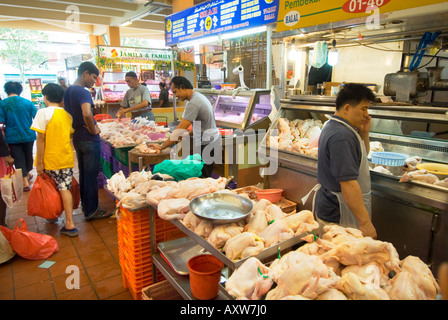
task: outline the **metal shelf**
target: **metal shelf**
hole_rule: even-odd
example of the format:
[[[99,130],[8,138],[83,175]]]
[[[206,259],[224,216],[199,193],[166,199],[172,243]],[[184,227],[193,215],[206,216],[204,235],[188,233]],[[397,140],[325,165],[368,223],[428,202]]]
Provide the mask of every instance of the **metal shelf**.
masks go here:
[[[192,294],[190,288],[190,284],[189,277],[180,275],[175,272],[161,256],[160,254],[155,254],[153,257],[153,263],[156,267],[165,277],[180,295],[186,300],[197,300]],[[226,291],[220,283],[219,288],[219,295],[213,300],[229,300],[233,299]]]

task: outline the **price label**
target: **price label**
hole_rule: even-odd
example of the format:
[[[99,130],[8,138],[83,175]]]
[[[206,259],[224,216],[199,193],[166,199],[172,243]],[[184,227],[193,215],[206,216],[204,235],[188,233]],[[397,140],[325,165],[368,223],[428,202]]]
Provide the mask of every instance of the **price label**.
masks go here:
[[[342,8],[343,11],[349,13],[366,13],[364,12],[369,11],[373,10],[372,7],[376,7],[378,8],[383,6],[390,2],[392,0],[347,0],[349,1],[345,2]]]

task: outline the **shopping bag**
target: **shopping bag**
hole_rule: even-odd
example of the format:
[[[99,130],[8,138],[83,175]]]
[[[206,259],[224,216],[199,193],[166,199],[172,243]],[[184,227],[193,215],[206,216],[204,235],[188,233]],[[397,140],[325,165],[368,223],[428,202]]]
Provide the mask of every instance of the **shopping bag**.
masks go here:
[[[73,202],[73,209],[77,209],[79,207],[80,201],[80,193],[79,184],[75,178],[74,176],[72,179],[72,185],[70,190],[72,194]]]
[[[10,244],[15,253],[19,255],[20,257],[31,260],[37,260],[46,259],[58,251],[59,249],[57,242],[53,237],[46,235],[28,231],[27,226],[24,219],[20,219],[16,224],[12,231]]]
[[[8,207],[10,208],[16,205],[21,200],[23,192],[23,182],[22,169],[15,169],[12,165],[6,169],[6,175],[0,179],[2,198]]]
[[[30,216],[38,216],[49,220],[58,218],[62,214],[63,210],[63,206],[61,197],[57,189],[54,181],[47,174],[43,173],[44,174],[38,176],[35,181],[33,187],[30,192],[27,205],[27,214]]]
[[[11,246],[9,242],[3,234],[4,233],[0,232],[0,264],[5,262],[9,260],[13,257],[15,256],[15,252],[13,251]]]
[[[167,174],[173,177],[177,181],[185,180],[189,178],[198,177],[202,176],[202,170],[204,163],[200,155],[199,154],[195,154],[187,157],[187,158],[180,160],[165,160],[159,164],[155,165],[153,170],[153,174],[158,173]]]

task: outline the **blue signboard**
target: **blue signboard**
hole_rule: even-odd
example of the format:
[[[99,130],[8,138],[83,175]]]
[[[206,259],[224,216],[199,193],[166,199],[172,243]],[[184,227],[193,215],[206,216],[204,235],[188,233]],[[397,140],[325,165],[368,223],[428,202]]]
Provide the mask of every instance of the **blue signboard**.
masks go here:
[[[168,16],[165,20],[165,25],[166,45],[168,46],[195,39],[209,36],[222,34],[265,25],[272,23],[277,22],[279,3],[280,0],[216,0],[207,2]]]

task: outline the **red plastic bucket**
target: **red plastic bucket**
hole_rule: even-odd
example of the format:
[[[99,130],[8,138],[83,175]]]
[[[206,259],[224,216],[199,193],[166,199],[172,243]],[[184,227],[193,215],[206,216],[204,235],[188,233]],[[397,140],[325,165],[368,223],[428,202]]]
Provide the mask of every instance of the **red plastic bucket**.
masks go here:
[[[219,284],[221,276],[221,271],[223,267],[223,263],[212,255],[208,254],[194,256],[188,260],[187,265],[189,271],[190,287],[193,297],[200,300],[208,300],[213,299],[219,294]]]

